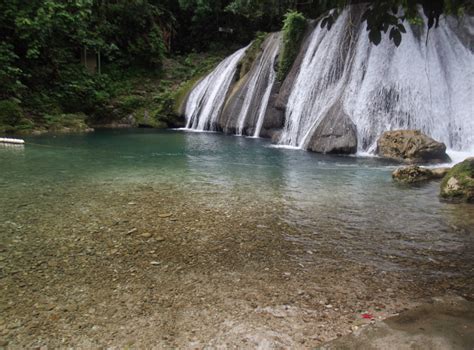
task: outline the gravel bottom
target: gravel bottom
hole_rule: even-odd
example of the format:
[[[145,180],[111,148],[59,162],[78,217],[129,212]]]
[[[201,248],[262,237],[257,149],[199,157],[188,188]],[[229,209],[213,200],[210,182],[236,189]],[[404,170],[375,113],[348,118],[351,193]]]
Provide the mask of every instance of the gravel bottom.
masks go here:
[[[125,187],[110,183],[89,185],[75,183],[66,188],[21,189],[0,200],[0,348],[55,348],[64,347],[87,348],[119,348],[134,347],[191,349],[214,348],[308,349],[355,331],[376,320],[384,319],[439,295],[456,294],[472,300],[474,296],[471,255],[461,260],[435,252],[414,267],[414,260],[390,261],[401,268],[386,270],[368,261],[352,259],[337,249],[337,240],[318,236],[317,250],[308,250],[301,236],[306,234],[285,220],[284,203],[252,194],[244,196],[236,190],[223,192],[201,186],[193,189],[175,186],[130,184]]]

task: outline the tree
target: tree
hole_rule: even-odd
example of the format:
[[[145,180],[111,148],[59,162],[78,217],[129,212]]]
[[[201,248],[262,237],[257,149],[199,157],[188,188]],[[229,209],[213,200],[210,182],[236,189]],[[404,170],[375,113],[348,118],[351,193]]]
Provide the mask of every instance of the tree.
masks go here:
[[[367,29],[369,32],[369,40],[377,46],[381,41],[382,33],[387,33],[390,29],[389,36],[390,40],[394,42],[396,46],[400,45],[402,38],[402,34],[406,32],[404,24],[405,21],[420,23],[421,19],[417,8],[421,7],[428,20],[428,29],[438,26],[441,14],[449,14],[460,15],[465,11],[471,11],[474,5],[468,0],[435,0],[431,1],[425,0],[398,0],[362,1],[354,0],[352,1],[338,1],[338,6],[321,21],[321,27],[327,27],[329,31],[343,8],[349,4],[364,3],[366,7],[362,20],[367,22]]]

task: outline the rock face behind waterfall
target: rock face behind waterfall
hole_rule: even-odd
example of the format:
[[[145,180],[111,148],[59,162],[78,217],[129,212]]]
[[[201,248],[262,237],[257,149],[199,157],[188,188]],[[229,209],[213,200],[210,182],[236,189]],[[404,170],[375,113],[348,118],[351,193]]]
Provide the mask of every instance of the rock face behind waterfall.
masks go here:
[[[357,152],[357,132],[356,127],[349,117],[345,114],[340,105],[335,104],[321,121],[317,127],[307,147],[309,150],[320,153],[352,154]]]
[[[277,59],[281,41],[281,33],[270,33],[261,45],[260,51],[252,65],[249,72],[241,79],[237,81],[229,95],[224,108],[218,120],[219,129],[227,133],[240,135],[259,136],[263,129],[277,127],[281,127],[282,121],[273,126],[269,121],[267,108],[274,92],[274,87],[276,79],[275,63]]]
[[[419,12],[425,23],[419,26],[405,24],[407,33],[403,34],[401,45],[396,47],[387,34],[382,36],[382,42],[376,46],[370,42],[365,22],[361,20],[363,12],[358,4],[345,8],[329,31],[317,25],[302,46],[304,54],[299,66],[286,103],[282,97],[279,107],[285,110],[285,125],[279,143],[307,149],[327,110],[337,102],[342,105],[345,113],[357,127],[358,147],[360,151],[374,151],[378,135],[389,130],[401,130],[418,129],[455,150],[468,150],[474,146],[474,118],[472,118],[474,85],[472,81],[474,76],[473,53],[468,41],[462,39],[466,34],[472,38],[473,18],[468,16],[458,21],[449,16],[441,20],[439,27],[430,31],[428,41],[428,28],[424,14]],[[288,86],[285,81],[282,86]]]
[[[377,154],[382,157],[391,159],[407,163],[440,163],[450,161],[449,157],[446,153],[446,144],[438,142],[417,130],[397,130],[383,133],[377,142]]]

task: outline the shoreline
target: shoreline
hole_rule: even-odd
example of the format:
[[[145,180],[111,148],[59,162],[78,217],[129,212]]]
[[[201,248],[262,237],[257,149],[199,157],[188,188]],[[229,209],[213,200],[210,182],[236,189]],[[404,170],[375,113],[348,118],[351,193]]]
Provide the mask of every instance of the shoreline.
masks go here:
[[[51,189],[26,189],[12,204],[0,203],[6,219],[1,226],[1,248],[2,280],[0,333],[11,348],[43,346],[54,347],[124,347],[128,346],[193,348],[220,346],[250,348],[263,344],[301,349],[316,347],[371,322],[360,315],[367,312],[382,320],[440,295],[455,294],[474,300],[472,276],[454,256],[431,255],[416,264],[396,258],[393,262],[406,268],[393,270],[358,260],[352,260],[333,247],[334,242],[320,237],[318,250],[308,249],[304,243],[306,234],[283,219],[281,205],[257,199],[250,201],[232,194],[219,195],[213,203],[204,202],[199,192],[190,192],[171,185],[148,185],[83,184]],[[426,272],[435,266],[436,274]],[[440,260],[434,265],[429,259]]]

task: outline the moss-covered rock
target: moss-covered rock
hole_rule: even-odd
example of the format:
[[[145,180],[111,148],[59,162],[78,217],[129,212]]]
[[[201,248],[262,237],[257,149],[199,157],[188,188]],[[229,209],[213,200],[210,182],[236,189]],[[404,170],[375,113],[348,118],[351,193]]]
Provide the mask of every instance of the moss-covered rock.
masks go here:
[[[250,70],[257,57],[258,57],[262,50],[262,45],[267,37],[269,33],[258,32],[255,38],[250,46],[246,51],[244,57],[240,61],[237,67],[237,72],[238,80],[242,79]]]
[[[156,128],[160,129],[168,127],[167,123],[164,122],[158,119],[156,115],[155,116],[153,112],[151,112],[146,108],[142,108],[134,112],[134,119],[136,123],[136,126],[144,128]]]
[[[445,200],[456,202],[463,202],[474,203],[474,157],[471,157],[456,165],[446,174],[441,184],[440,196]]]
[[[202,79],[202,76],[196,76],[194,78],[182,83],[177,90],[174,95],[173,109],[173,113],[178,116],[184,115],[185,104],[188,96],[191,91],[196,84]]]

